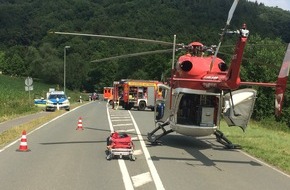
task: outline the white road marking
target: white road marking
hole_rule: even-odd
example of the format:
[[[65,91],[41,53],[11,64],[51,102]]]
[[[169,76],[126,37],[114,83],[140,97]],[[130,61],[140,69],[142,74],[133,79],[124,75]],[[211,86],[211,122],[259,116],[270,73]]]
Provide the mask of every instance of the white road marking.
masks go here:
[[[249,157],[255,160],[263,165],[264,165],[270,168],[279,173],[280,173],[285,176],[289,178],[290,178],[290,175],[289,175],[278,169],[260,160],[256,158],[241,150],[239,150],[240,152]]]
[[[134,132],[136,130],[134,129],[129,129],[125,130],[124,129],[120,130],[117,130],[117,132]]]
[[[113,127],[118,126],[128,126],[132,125],[132,123],[128,123],[126,124],[114,124]]]
[[[134,188],[132,182],[130,178],[129,173],[125,164],[125,161],[122,159],[118,159],[119,167],[120,167],[123,178],[123,180],[125,187],[126,190],[134,190]]]
[[[140,150],[134,150],[134,155],[139,155],[143,154],[142,150],[138,149]]]
[[[115,115],[111,115],[111,118],[116,119],[130,119],[130,117],[126,116],[128,115],[124,116],[117,115],[113,116]]]
[[[27,133],[26,137],[27,136],[38,130],[42,128],[48,124],[67,114],[70,113],[70,112],[65,112],[65,113],[59,116],[58,116],[46,123],[45,123],[37,128],[33,130],[28,133]],[[21,138],[19,139],[14,141],[6,146],[2,149],[0,151],[1,152],[5,150],[10,147],[16,143],[21,140]],[[73,110],[75,110],[81,108],[81,107],[86,105],[85,103],[84,105],[80,106],[71,110],[72,113]]]
[[[152,177],[156,187],[156,189],[161,190],[165,190],[165,189],[160,178],[158,173],[151,158],[150,154],[146,146],[140,131],[137,124],[132,115],[130,111],[128,111],[134,124],[135,129],[139,139],[143,152],[150,171]]]
[[[133,141],[137,141],[138,139],[138,137],[132,137],[131,140]]]
[[[132,180],[134,185],[134,187],[138,187],[143,185],[152,181],[152,176],[151,178],[150,172],[148,172],[134,176],[132,176]]]
[[[125,164],[124,160],[120,159],[118,159],[118,163],[120,168],[121,174],[122,172],[122,177],[124,185],[126,190],[134,190],[134,187],[132,182],[128,171]],[[114,129],[112,123],[110,119],[109,109],[107,106],[107,115],[110,128],[111,132],[114,132]]]
[[[110,120],[114,122],[119,121],[131,121],[131,119],[118,119],[116,120],[112,119]]]

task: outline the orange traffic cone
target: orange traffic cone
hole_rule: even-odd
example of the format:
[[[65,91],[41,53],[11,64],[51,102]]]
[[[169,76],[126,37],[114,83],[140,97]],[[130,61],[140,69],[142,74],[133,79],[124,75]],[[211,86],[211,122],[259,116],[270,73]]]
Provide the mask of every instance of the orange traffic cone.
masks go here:
[[[16,151],[25,152],[30,151],[30,149],[28,149],[27,140],[26,136],[26,132],[27,131],[23,130],[21,139],[19,149]]]
[[[80,116],[79,118],[76,130],[84,130],[83,126],[82,125],[82,119]]]

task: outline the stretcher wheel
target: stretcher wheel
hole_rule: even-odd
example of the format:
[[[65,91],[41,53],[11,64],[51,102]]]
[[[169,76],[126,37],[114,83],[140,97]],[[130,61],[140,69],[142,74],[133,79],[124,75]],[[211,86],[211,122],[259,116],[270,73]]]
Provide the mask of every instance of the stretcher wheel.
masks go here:
[[[108,154],[106,158],[107,160],[111,160],[113,156],[111,155],[113,154]]]
[[[129,155],[129,159],[132,161],[135,161],[136,159],[137,158],[133,155]]]

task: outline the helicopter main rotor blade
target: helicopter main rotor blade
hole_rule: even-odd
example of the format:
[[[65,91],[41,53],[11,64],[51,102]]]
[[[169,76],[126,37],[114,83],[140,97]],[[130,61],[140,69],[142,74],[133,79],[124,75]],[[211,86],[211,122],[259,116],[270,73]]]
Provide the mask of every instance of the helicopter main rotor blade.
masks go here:
[[[117,59],[127,58],[130,57],[134,57],[144,55],[156,54],[161,53],[167,53],[172,52],[172,49],[168,49],[164,50],[159,50],[151,51],[136,53],[124,55],[117,56],[106,58],[96,60],[90,61],[93,63],[101,62],[106,61]]]
[[[156,40],[145,39],[139,38],[126,37],[118,36],[101,35],[91,34],[81,33],[77,33],[61,32],[49,32],[53,34],[67,35],[80,36],[93,37],[104,38],[117,39],[128,40],[135,41],[146,42],[159,44],[166,45],[172,45],[172,43],[170,42],[168,42]]]
[[[229,25],[230,25],[231,20],[233,16],[234,12],[239,1],[240,0],[235,0],[232,5],[230,10],[228,14],[228,18],[226,24]]]
[[[232,5],[230,11],[229,9],[228,17],[225,28],[224,28],[222,33],[221,36],[219,43],[217,47],[213,58],[210,66],[210,70],[211,70],[214,62],[216,58],[222,42],[226,31],[228,27],[230,24],[230,22],[232,18],[237,5],[239,1],[240,0],[234,0],[233,4]]]

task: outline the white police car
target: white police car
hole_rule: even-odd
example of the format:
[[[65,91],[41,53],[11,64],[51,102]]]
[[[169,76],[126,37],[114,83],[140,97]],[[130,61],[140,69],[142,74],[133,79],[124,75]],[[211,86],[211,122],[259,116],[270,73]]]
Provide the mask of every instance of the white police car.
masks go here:
[[[68,111],[70,110],[70,104],[69,99],[65,94],[63,91],[53,91],[51,92],[50,92],[46,102],[46,111],[53,111],[61,109],[64,109]]]

